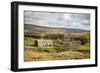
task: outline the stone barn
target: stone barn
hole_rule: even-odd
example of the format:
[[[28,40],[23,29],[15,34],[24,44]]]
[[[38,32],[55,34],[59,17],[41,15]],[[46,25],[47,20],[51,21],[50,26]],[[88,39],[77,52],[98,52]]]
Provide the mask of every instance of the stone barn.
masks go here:
[[[34,44],[36,47],[49,48],[53,47],[53,41],[51,40],[46,40],[42,39],[40,40],[35,40]]]

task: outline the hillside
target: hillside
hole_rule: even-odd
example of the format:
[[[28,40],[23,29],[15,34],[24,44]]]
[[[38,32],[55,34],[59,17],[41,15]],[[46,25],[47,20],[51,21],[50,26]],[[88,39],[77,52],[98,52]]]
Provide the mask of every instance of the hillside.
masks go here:
[[[60,33],[77,33],[88,32],[90,31],[80,29],[66,28],[58,28],[46,27],[38,26],[30,24],[24,24],[24,30],[25,34],[41,34],[42,33],[49,34],[53,33],[51,34]]]

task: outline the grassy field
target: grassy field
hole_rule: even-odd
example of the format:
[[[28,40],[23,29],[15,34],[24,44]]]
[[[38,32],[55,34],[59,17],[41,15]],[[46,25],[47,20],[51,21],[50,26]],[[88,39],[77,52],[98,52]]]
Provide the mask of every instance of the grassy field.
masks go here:
[[[90,44],[88,43],[84,45],[82,45],[80,46],[80,50],[90,50]]]
[[[24,51],[24,61],[41,61],[54,60],[67,60],[80,59],[85,59],[90,58],[90,57],[89,53],[86,54],[81,52],[75,51],[67,51],[55,53],[41,52],[36,52],[28,49]]]

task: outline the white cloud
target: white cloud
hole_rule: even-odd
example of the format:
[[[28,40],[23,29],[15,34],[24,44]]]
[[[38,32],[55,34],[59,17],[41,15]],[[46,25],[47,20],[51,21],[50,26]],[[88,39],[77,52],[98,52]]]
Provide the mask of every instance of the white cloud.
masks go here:
[[[72,19],[71,14],[68,14],[64,13],[63,16],[64,19],[71,20]]]

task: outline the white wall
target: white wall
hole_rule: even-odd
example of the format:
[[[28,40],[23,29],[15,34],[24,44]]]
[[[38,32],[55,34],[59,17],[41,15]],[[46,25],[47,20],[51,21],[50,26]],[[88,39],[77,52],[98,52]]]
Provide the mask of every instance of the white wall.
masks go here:
[[[10,49],[10,27],[11,29],[10,24],[10,20],[11,16],[10,11],[10,2],[14,0],[0,0],[0,73],[11,73],[10,68],[10,52],[11,54]],[[38,2],[53,3],[69,4],[73,4],[84,5],[91,5],[98,6],[98,11],[99,11],[98,13],[100,13],[100,0],[24,0],[25,1]],[[62,73],[60,72],[67,73],[65,72],[70,73],[81,73],[79,72],[84,73],[92,73],[90,72],[96,73],[100,72],[99,70],[100,66],[96,67],[86,68],[81,68],[67,69],[53,70],[37,71],[34,72],[38,73],[56,73],[54,72],[58,73]],[[100,50],[100,48],[98,51],[100,57]],[[99,30],[97,31],[100,31],[100,26],[99,24]],[[99,36],[97,37],[100,37],[100,33]],[[100,14],[98,14],[98,16],[100,15]],[[99,20],[100,17],[98,17]],[[100,38],[98,39],[99,41],[100,39]],[[100,59],[99,57],[99,62],[100,60]],[[29,72],[32,73],[32,71]],[[100,23],[99,21],[98,24]],[[15,0],[17,1],[19,0]],[[20,0],[22,1],[24,1],[22,0]]]

